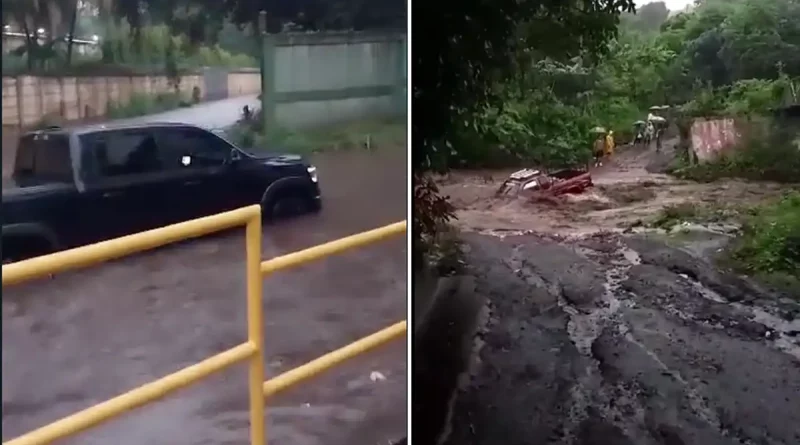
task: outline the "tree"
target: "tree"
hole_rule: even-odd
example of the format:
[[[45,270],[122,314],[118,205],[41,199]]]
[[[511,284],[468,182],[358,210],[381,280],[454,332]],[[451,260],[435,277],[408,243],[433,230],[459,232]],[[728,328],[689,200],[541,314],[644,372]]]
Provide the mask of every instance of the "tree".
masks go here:
[[[669,11],[666,5],[663,1],[659,1],[646,4],[642,6],[634,13],[624,13],[621,17],[621,23],[624,28],[630,30],[645,34],[650,34],[657,33],[669,16]]]
[[[3,0],[3,10],[22,30],[25,35],[25,45],[12,52],[19,56],[26,55],[29,70],[39,66],[54,54],[54,43],[45,41],[43,45],[41,40],[47,37],[52,40],[56,29],[56,24],[60,23],[64,6],[64,1],[53,0],[47,1]],[[44,33],[39,31],[44,29]]]
[[[520,51],[533,50],[537,56],[563,61],[580,55],[590,59],[605,51],[607,40],[616,34],[619,14],[623,11],[632,11],[634,6],[632,0],[591,0],[582,2],[550,0],[468,0],[455,6],[441,2],[424,2],[415,5],[413,22],[415,37],[412,43],[412,59],[414,115],[412,134],[413,157],[416,170],[431,168],[433,159],[459,148],[450,146],[454,132],[471,124],[471,114],[480,106],[496,97],[493,88],[497,80],[508,78]]]
[[[720,88],[748,78],[777,79],[782,72],[794,77],[800,75],[800,4],[795,0],[707,0],[697,6],[692,12],[679,14],[667,20],[658,38],[661,43],[678,54],[671,71],[675,77],[668,80],[676,86],[676,91],[689,91],[686,85],[694,81]]]

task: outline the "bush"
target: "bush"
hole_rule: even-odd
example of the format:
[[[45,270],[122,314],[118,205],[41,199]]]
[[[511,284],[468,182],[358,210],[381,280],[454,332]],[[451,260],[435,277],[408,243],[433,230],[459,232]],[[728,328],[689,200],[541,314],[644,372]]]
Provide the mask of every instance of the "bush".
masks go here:
[[[461,117],[465,122],[448,144],[444,144],[432,163],[434,168],[491,168],[517,166],[529,163],[547,168],[566,167],[585,164],[591,158],[592,127],[597,125],[586,111],[579,107],[563,103],[550,90],[535,90],[522,95],[508,92],[508,98],[501,101],[502,105],[487,105],[481,108],[474,115]]]
[[[413,183],[413,210],[412,231],[414,235],[412,249],[413,261],[418,265],[431,265],[441,274],[448,275],[458,272],[463,264],[461,257],[460,243],[457,232],[448,224],[455,216],[455,209],[448,199],[440,194],[437,186],[432,178],[426,175],[414,173]]]

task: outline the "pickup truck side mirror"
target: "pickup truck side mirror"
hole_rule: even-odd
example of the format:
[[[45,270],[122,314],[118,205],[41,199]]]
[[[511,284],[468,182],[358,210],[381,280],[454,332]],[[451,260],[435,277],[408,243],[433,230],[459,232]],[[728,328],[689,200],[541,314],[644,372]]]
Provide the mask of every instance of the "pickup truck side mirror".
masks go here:
[[[241,153],[237,150],[232,148],[230,153],[229,158],[232,163],[240,160],[241,158]]]

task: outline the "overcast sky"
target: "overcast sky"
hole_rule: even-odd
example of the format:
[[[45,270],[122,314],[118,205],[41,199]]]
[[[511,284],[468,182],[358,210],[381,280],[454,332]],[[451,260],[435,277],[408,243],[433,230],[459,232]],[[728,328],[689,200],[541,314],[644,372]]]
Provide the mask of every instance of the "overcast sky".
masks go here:
[[[688,5],[692,4],[694,0],[663,0],[669,10],[674,11],[679,11],[684,9]],[[645,4],[653,2],[653,0],[635,0],[636,6],[641,6]]]

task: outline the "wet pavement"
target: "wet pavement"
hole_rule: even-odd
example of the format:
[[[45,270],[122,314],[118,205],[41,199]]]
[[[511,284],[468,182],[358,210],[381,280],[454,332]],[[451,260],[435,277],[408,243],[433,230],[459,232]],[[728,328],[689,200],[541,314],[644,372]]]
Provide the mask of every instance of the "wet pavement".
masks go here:
[[[4,441],[165,375],[246,340],[245,281],[243,229],[170,247],[48,280],[3,289],[2,359],[3,437]],[[406,314],[406,238],[399,238],[265,278],[264,289],[266,372],[273,376],[405,318]],[[270,444],[312,445],[379,444],[404,437],[406,429],[406,345],[402,340],[267,401],[267,433]],[[325,202],[322,213],[265,227],[262,252],[265,259],[405,219],[407,204],[406,148],[402,147],[375,152],[339,152],[315,157]],[[246,367],[245,363],[162,400],[66,441],[73,444],[244,444],[249,442]],[[387,378],[373,382],[369,373],[378,371]]]
[[[182,108],[134,118],[115,120],[114,123],[128,123],[132,124],[158,122],[180,122],[211,129],[223,129],[236,123],[241,117],[243,107],[247,104],[251,109],[260,108],[260,102],[257,95],[248,95],[222,100],[202,103],[186,108]]]

